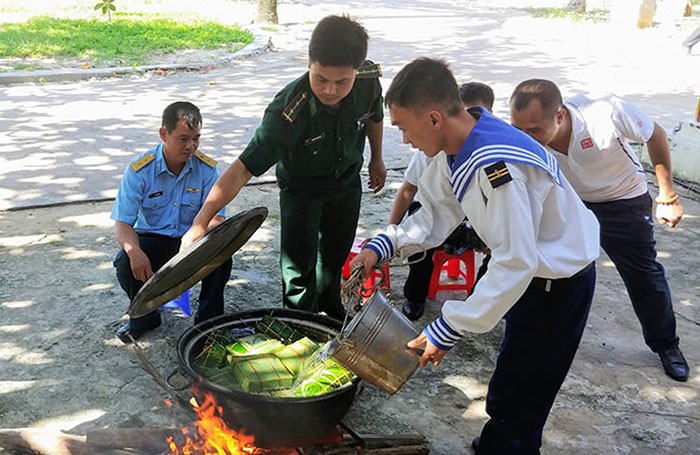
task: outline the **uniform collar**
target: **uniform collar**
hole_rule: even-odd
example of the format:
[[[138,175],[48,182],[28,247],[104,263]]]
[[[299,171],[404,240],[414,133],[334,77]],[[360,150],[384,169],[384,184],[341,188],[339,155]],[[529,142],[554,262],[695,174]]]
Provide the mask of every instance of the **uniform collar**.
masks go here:
[[[564,105],[569,113],[569,117],[571,124],[571,130],[570,145],[574,138],[579,136],[584,133],[585,127],[585,123],[582,118],[577,106],[567,101],[564,101]]]
[[[309,104],[311,116],[314,117],[324,113],[330,115],[335,115],[342,110],[346,100],[350,95],[341,101],[340,109],[335,110],[325,105],[318,100],[313,92],[309,89],[311,93]]]
[[[164,146],[163,142],[154,149],[155,155],[156,175],[163,173],[169,173],[173,175],[168,169],[166,161],[163,152]],[[178,177],[184,176],[191,170],[192,166],[192,161],[195,157],[191,157],[185,164],[183,168]]]
[[[545,150],[542,146],[529,136],[511,126],[482,108],[478,107],[469,109],[470,115],[481,113],[475,125],[454,160],[450,164],[450,183],[460,203],[470,182],[478,170],[499,162],[503,161],[534,166],[546,171],[557,184],[561,185],[559,166],[555,158]],[[499,173],[491,173],[487,171],[486,173],[492,183],[498,179]],[[494,176],[493,181],[490,175]]]

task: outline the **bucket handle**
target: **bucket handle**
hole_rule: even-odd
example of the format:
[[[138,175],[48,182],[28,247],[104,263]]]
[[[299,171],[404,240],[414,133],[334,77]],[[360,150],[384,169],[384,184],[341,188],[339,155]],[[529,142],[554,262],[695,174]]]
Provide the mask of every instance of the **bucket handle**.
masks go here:
[[[381,276],[371,287],[365,287],[361,276],[363,268],[360,264],[353,270],[348,278],[343,285],[343,288],[350,289],[344,296],[341,288],[341,299],[343,298],[348,302],[352,301],[352,297],[361,298],[369,295],[384,284],[387,280],[386,269],[382,266],[385,264],[393,268],[393,264],[381,262],[374,266],[374,271],[379,272]]]
[[[181,393],[182,389],[178,390],[171,387],[170,383],[163,378],[155,367],[146,356],[138,342],[133,339],[132,344],[133,350],[145,371],[154,379],[156,383],[172,397],[179,406],[179,407],[189,418],[196,418],[195,414],[189,402],[189,397],[185,394]]]
[[[351,273],[349,277],[345,282],[340,291],[341,302],[346,310],[346,314],[352,311],[356,313],[361,306],[361,291],[363,288],[361,274],[363,269],[361,265],[358,265]]]
[[[423,246],[411,244],[406,244],[398,250],[397,254],[390,263],[388,267],[404,267],[416,264],[423,261],[427,256],[427,249]],[[417,256],[415,259],[411,260],[412,256]]]
[[[194,383],[193,379],[184,376],[179,369],[175,369],[174,371],[167,376],[165,381],[170,388],[175,391],[181,391],[189,389]],[[180,376],[178,377],[184,380],[184,385],[177,385],[173,383],[173,378],[176,376]]]

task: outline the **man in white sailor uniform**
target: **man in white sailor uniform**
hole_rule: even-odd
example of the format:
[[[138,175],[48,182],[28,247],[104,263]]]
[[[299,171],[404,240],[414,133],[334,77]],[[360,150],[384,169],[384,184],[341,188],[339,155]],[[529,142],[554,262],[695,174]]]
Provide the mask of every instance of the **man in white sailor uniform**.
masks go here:
[[[408,343],[409,348],[425,347],[420,363],[438,365],[444,356],[467,332],[482,333],[490,330],[505,317],[505,335],[486,398],[486,410],[490,418],[472,445],[478,455],[539,455],[543,428],[557,393],[569,370],[584,330],[594,291],[595,275],[594,261],[599,253],[598,223],[560,172],[556,160],[532,139],[479,107],[463,110],[457,84],[447,65],[439,60],[420,58],[405,66],[396,76],[385,96],[393,122],[403,133],[403,141],[435,158],[419,181],[423,196],[424,208],[398,225],[391,225],[367,244],[350,267],[364,266],[364,274],[380,260],[391,259],[404,245],[417,244],[427,248],[439,245],[465,216],[491,251],[492,257],[487,271],[465,301],[446,300],[441,316],[426,327],[419,337]]]
[[[125,170],[110,217],[115,221],[115,233],[117,241],[122,248],[114,261],[118,282],[131,301],[146,281],[171,258],[179,252],[181,236],[187,231],[219,174],[216,168],[216,161],[198,150],[202,120],[200,110],[190,102],[174,102],[163,111],[162,126],[159,132],[162,143],[135,158]],[[198,309],[195,315],[195,323],[223,314],[224,306],[223,292],[230,275],[232,262],[230,258],[202,280]],[[161,325],[160,314],[156,311],[142,317],[134,318],[119,328],[116,335],[124,344]],[[225,219],[225,209],[221,209],[210,225],[211,228]]]
[[[616,96],[608,95],[596,97],[582,93],[564,103],[556,83],[541,79],[531,79],[518,84],[511,97],[511,118],[513,124],[547,147],[558,161],[564,174],[588,207],[595,213],[601,226],[601,245],[615,265],[626,287],[635,312],[641,324],[645,342],[659,357],[667,375],[676,381],[687,381],[689,373],[689,367],[680,349],[670,290],[663,267],[656,259],[656,243],[653,233],[652,200],[648,190],[645,172],[636,154],[627,141],[646,143],[659,185],[656,213],[658,222],[674,227],[682,218],[683,209],[673,188],[669,144],[664,130],[636,106]]]

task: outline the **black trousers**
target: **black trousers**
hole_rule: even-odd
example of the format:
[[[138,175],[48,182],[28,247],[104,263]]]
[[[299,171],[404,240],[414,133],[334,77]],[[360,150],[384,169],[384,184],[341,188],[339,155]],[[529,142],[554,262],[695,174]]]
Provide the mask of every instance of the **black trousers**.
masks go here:
[[[625,285],[637,317],[641,324],[645,342],[653,352],[660,352],[678,345],[679,340],[676,331],[676,322],[673,310],[671,294],[663,266],[657,261],[656,243],[653,233],[652,199],[648,193],[635,198],[601,203],[585,203],[588,208],[594,212],[600,224],[601,232],[600,238],[602,247],[615,265]]]
[[[198,309],[195,315],[195,324],[222,314],[224,310],[224,302],[223,291],[230,277],[232,262],[231,257],[202,280]],[[138,234],[139,246],[149,258],[154,273],[158,270],[169,260],[178,253],[180,246],[180,239],[153,234]],[[129,258],[125,251],[121,250],[117,255],[113,263],[119,284],[131,301],[142,287],[144,283],[134,278],[131,268]],[[132,330],[137,330],[154,327],[160,320],[160,312],[156,311],[142,317],[129,319]]]
[[[430,281],[434,267],[432,256],[436,248],[426,250],[424,258],[418,262],[412,263],[409,267],[409,271],[403,289],[405,298],[412,303],[424,303],[427,297],[429,289]],[[409,261],[417,260],[422,257],[422,253],[418,253],[409,257]]]
[[[490,418],[483,428],[477,455],[538,455],[541,444],[542,431],[556,396],[568,372],[577,350],[585,327],[593,296],[595,283],[595,268],[592,264],[588,269],[571,278],[552,281],[548,291],[534,280],[524,294],[505,316],[506,322],[505,335],[493,375],[490,381],[486,401],[486,410]]]

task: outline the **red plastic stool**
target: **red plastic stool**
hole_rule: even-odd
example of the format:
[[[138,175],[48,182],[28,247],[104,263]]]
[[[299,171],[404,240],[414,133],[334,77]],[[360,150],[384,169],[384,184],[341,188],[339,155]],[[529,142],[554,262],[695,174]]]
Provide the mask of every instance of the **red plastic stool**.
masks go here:
[[[384,289],[390,289],[390,276],[388,263],[382,263],[379,270],[375,268],[367,279],[363,282],[363,287],[367,289],[372,289],[378,281],[384,279],[380,287]],[[350,261],[360,252],[365,242],[365,238],[356,237],[350,252],[341,271],[342,280],[346,280],[350,277],[351,273],[349,265]]]
[[[473,287],[475,279],[475,259],[473,250],[468,250],[458,256],[452,255],[447,253],[442,249],[436,249],[433,255],[433,262],[434,266],[430,281],[427,298],[433,299],[439,290],[466,290],[469,295]],[[440,281],[442,271],[446,271],[448,278],[459,281],[447,283]]]

